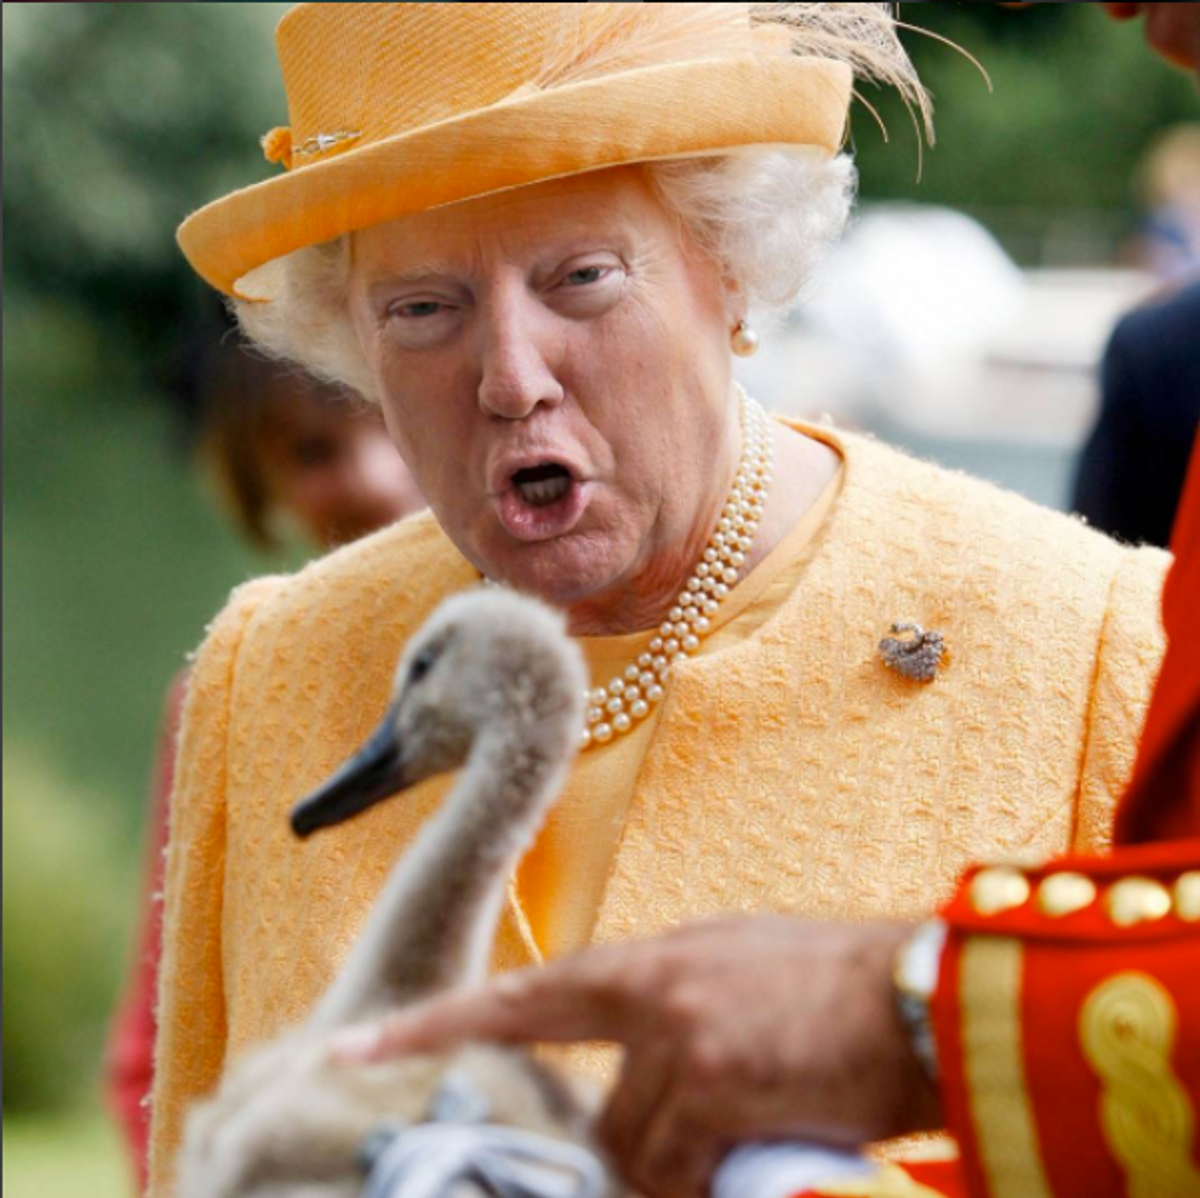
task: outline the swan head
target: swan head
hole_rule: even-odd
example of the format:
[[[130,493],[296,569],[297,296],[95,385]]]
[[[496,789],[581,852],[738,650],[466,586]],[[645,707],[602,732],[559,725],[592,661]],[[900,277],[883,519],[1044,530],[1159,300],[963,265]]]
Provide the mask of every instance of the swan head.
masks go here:
[[[480,741],[531,770],[567,762],[578,747],[588,677],[580,651],[567,635],[563,616],[539,601],[499,588],[479,588],[453,596],[441,604],[406,647],[396,672],[392,698],[383,719],[366,743],[326,782],[292,809],[292,828],[300,837],[339,822],[429,777],[460,767]]]

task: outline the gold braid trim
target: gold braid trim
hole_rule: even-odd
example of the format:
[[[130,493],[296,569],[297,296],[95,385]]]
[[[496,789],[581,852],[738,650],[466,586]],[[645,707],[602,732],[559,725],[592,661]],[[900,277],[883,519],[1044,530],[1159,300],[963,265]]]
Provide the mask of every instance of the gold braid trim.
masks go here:
[[[1101,983],[1089,995],[1080,1012],[1079,1033],[1083,1054],[1104,1085],[1100,1104],[1103,1132],[1111,1151],[1127,1175],[1130,1198],[1193,1198],[1200,1193],[1200,1172],[1193,1163],[1194,1115],[1188,1093],[1173,1071],[1170,1060],[1177,1019],[1175,1005],[1169,992],[1158,982],[1142,973],[1124,972]]]
[[[1020,1003],[1024,957],[1021,941],[1011,938],[975,935],[966,942],[960,960],[961,1029],[964,1073],[982,1170],[993,1198],[1053,1198],[1044,1170],[1037,1132],[1029,1098],[1024,1065]]]

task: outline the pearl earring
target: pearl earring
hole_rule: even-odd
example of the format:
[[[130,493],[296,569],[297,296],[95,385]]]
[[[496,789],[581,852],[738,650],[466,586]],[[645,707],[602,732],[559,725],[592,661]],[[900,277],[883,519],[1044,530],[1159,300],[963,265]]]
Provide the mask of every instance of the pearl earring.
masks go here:
[[[731,336],[731,348],[734,355],[745,358],[749,357],[756,353],[759,347],[759,336],[745,320],[739,320]]]

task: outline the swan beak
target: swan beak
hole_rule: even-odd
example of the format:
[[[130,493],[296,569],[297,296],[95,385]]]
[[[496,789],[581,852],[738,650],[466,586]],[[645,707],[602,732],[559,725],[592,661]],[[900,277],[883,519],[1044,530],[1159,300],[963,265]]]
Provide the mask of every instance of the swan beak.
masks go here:
[[[347,761],[324,783],[295,806],[290,814],[293,833],[302,838],[321,828],[338,824],[405,788],[403,755],[396,737],[391,719],[387,718],[358,752]]]

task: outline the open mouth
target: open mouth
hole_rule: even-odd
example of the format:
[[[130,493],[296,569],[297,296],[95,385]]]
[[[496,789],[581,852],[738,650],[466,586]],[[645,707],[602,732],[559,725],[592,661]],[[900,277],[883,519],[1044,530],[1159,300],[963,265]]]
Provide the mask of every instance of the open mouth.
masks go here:
[[[565,468],[554,463],[545,463],[518,470],[512,476],[512,484],[525,502],[534,507],[545,507],[564,499],[571,487],[573,478]]]
[[[493,499],[499,519],[509,534],[517,540],[528,542],[542,541],[563,535],[575,527],[590,502],[591,483],[578,477],[570,467],[554,461],[543,461],[514,470],[506,477],[505,484]]]

